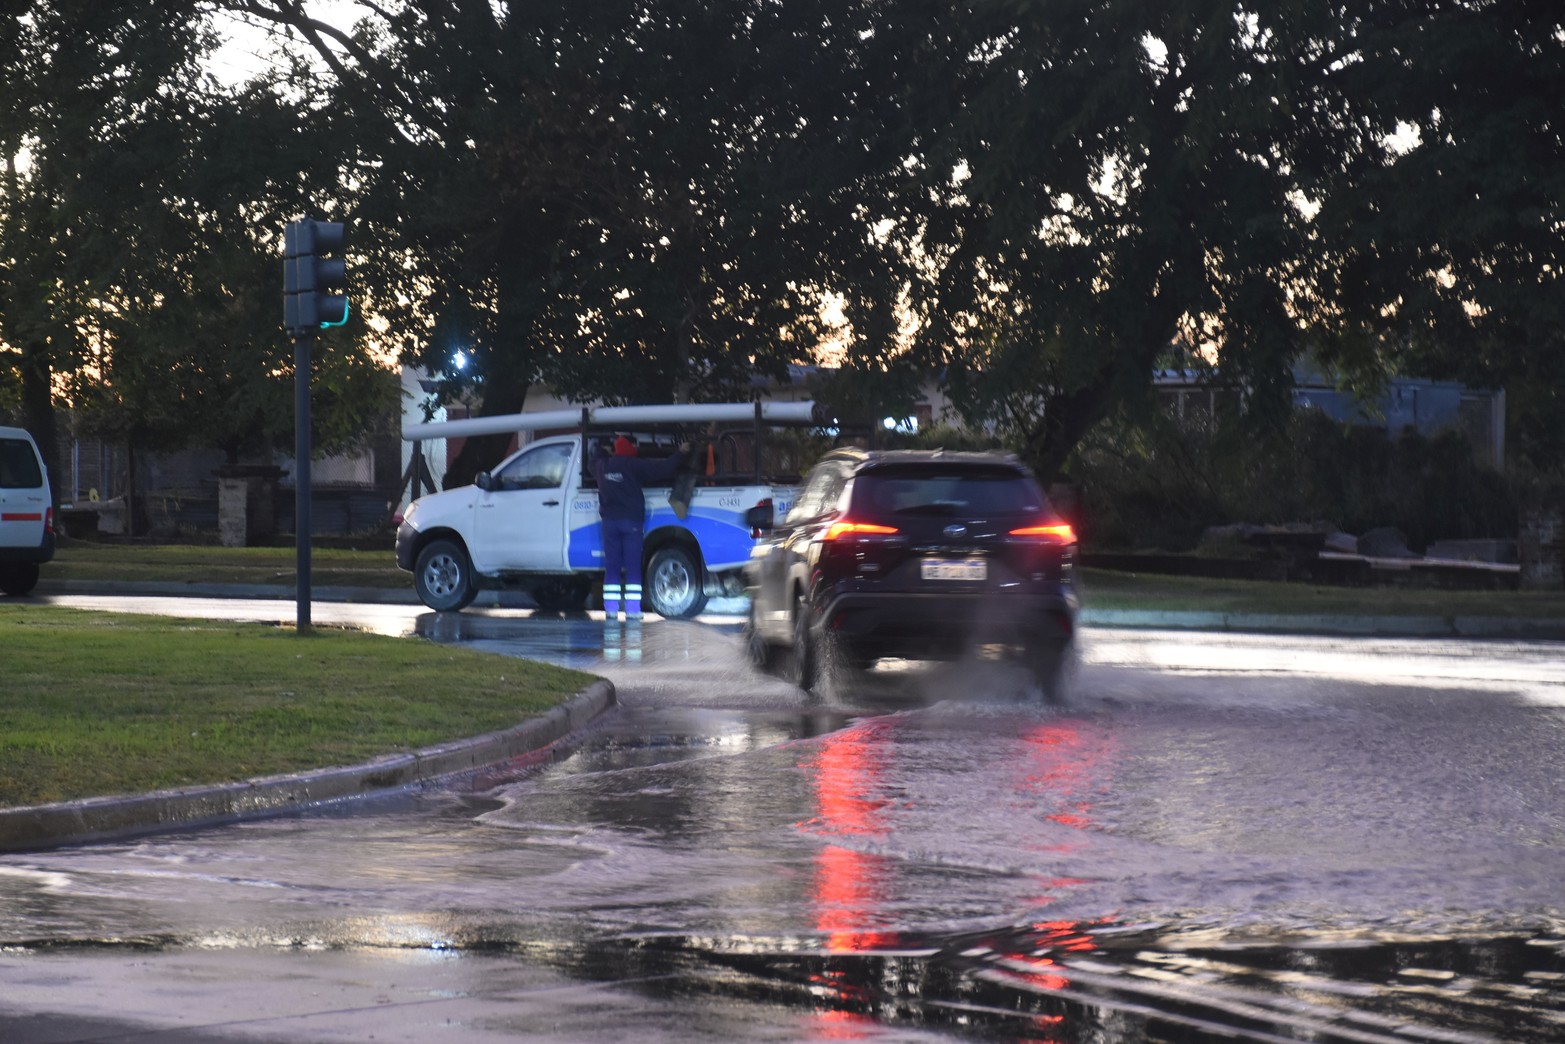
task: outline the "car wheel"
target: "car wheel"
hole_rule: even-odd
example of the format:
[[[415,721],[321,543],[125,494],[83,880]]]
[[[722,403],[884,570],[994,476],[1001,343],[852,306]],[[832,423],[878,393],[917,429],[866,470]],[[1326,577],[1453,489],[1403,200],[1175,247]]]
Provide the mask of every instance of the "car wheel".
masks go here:
[[[752,600],[750,604],[750,615],[745,619],[743,632],[745,656],[749,658],[752,667],[764,674],[777,674],[778,649],[761,634],[760,628],[755,625],[755,604]]]
[[[808,607],[800,599],[795,601],[793,617],[794,633],[793,652],[794,682],[798,687],[807,691],[813,691],[819,679],[819,656],[810,627]]]
[[[415,587],[420,600],[429,608],[439,611],[458,611],[470,604],[478,594],[470,561],[464,549],[453,540],[436,540],[423,549],[418,557],[414,571]]]
[[[25,562],[0,565],[0,590],[9,596],[25,596],[33,590],[39,579],[39,567],[38,563]]]
[[[546,612],[580,612],[585,610],[591,590],[591,583],[574,577],[547,581],[532,589],[531,596],[539,609]]]
[[[1040,649],[1029,649],[1023,656],[1028,670],[1039,688],[1043,702],[1058,705],[1066,702],[1074,679],[1077,662],[1076,649],[1074,641],[1048,645]]]
[[[645,600],[651,609],[666,618],[690,618],[700,614],[708,600],[703,588],[701,568],[695,554],[676,544],[662,546],[652,554],[645,571]]]

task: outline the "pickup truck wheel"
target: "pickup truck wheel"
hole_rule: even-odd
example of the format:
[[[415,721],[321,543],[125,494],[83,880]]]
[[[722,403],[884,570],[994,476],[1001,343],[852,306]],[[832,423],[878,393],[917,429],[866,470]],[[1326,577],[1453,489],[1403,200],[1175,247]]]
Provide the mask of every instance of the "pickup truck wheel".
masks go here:
[[[665,545],[653,553],[645,571],[645,599],[653,610],[666,618],[690,618],[699,614],[708,602],[704,592],[700,565],[693,554],[679,545]]]
[[[415,587],[420,600],[429,608],[439,611],[458,611],[470,604],[477,595],[470,560],[460,545],[451,540],[436,540],[423,549],[418,557],[414,571]]]
[[[39,578],[39,567],[37,563],[24,562],[16,563],[0,564],[0,588],[6,595],[19,597],[29,594],[35,587]]]

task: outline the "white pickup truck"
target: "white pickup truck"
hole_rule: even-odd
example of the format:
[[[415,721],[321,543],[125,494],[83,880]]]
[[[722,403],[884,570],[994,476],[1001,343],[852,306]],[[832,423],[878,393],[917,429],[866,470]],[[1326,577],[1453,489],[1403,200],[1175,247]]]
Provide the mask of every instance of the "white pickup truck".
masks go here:
[[[708,475],[696,461],[700,475],[687,511],[681,519],[669,503],[669,485],[648,487],[644,567],[645,603],[662,617],[687,618],[700,613],[711,596],[743,593],[743,569],[760,532],[792,506],[798,486],[765,481],[758,466],[761,424],[810,417],[810,403],[649,407],[598,408],[590,411],[560,411],[418,425],[403,431],[417,451],[421,439],[532,429],[559,429],[580,418],[582,434],[560,435],[534,440],[475,478],[475,484],[419,497],[403,511],[395,541],[398,567],[411,572],[420,601],[436,611],[461,610],[483,589],[507,587],[528,590],[541,609],[582,610],[602,584],[602,543],[597,491],[583,456],[604,430],[636,430],[637,426],[755,418],[757,438],[746,455],[749,471],[740,475],[731,468]],[[666,436],[651,452],[671,451],[673,439]]]

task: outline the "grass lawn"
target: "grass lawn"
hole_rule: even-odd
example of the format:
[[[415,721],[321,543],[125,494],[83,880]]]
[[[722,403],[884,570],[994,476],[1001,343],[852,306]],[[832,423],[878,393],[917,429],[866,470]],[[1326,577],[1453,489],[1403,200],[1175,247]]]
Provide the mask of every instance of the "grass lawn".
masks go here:
[[[74,540],[61,542],[54,560],[41,568],[42,579],[272,584],[294,585],[297,553],[293,547],[226,548],[221,546],[114,544]],[[411,575],[398,569],[391,550],[359,550],[313,547],[311,551],[311,587],[350,586],[385,588],[411,587]]]
[[[592,681],[592,676],[538,663],[405,639],[321,629],[301,638],[291,628],[80,611],[0,600],[0,670],[0,807],[218,782],[344,764],[509,727],[570,697]]]

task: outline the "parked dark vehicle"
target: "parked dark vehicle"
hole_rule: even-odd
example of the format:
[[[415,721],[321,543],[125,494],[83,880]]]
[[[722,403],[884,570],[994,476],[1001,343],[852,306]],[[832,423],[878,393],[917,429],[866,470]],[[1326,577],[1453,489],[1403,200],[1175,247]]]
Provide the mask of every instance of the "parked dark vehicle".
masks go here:
[[[1013,456],[992,453],[840,450],[827,454],[812,470],[791,510],[755,550],[745,573],[752,608],[745,634],[752,662],[765,671],[791,661],[796,682],[806,689],[833,684],[881,659],[952,660],[996,652],[1023,663],[1036,677],[1047,699],[1060,697],[1072,655],[1078,599],[1074,573],[1076,542],[1072,529],[1051,508],[1030,471]]]

